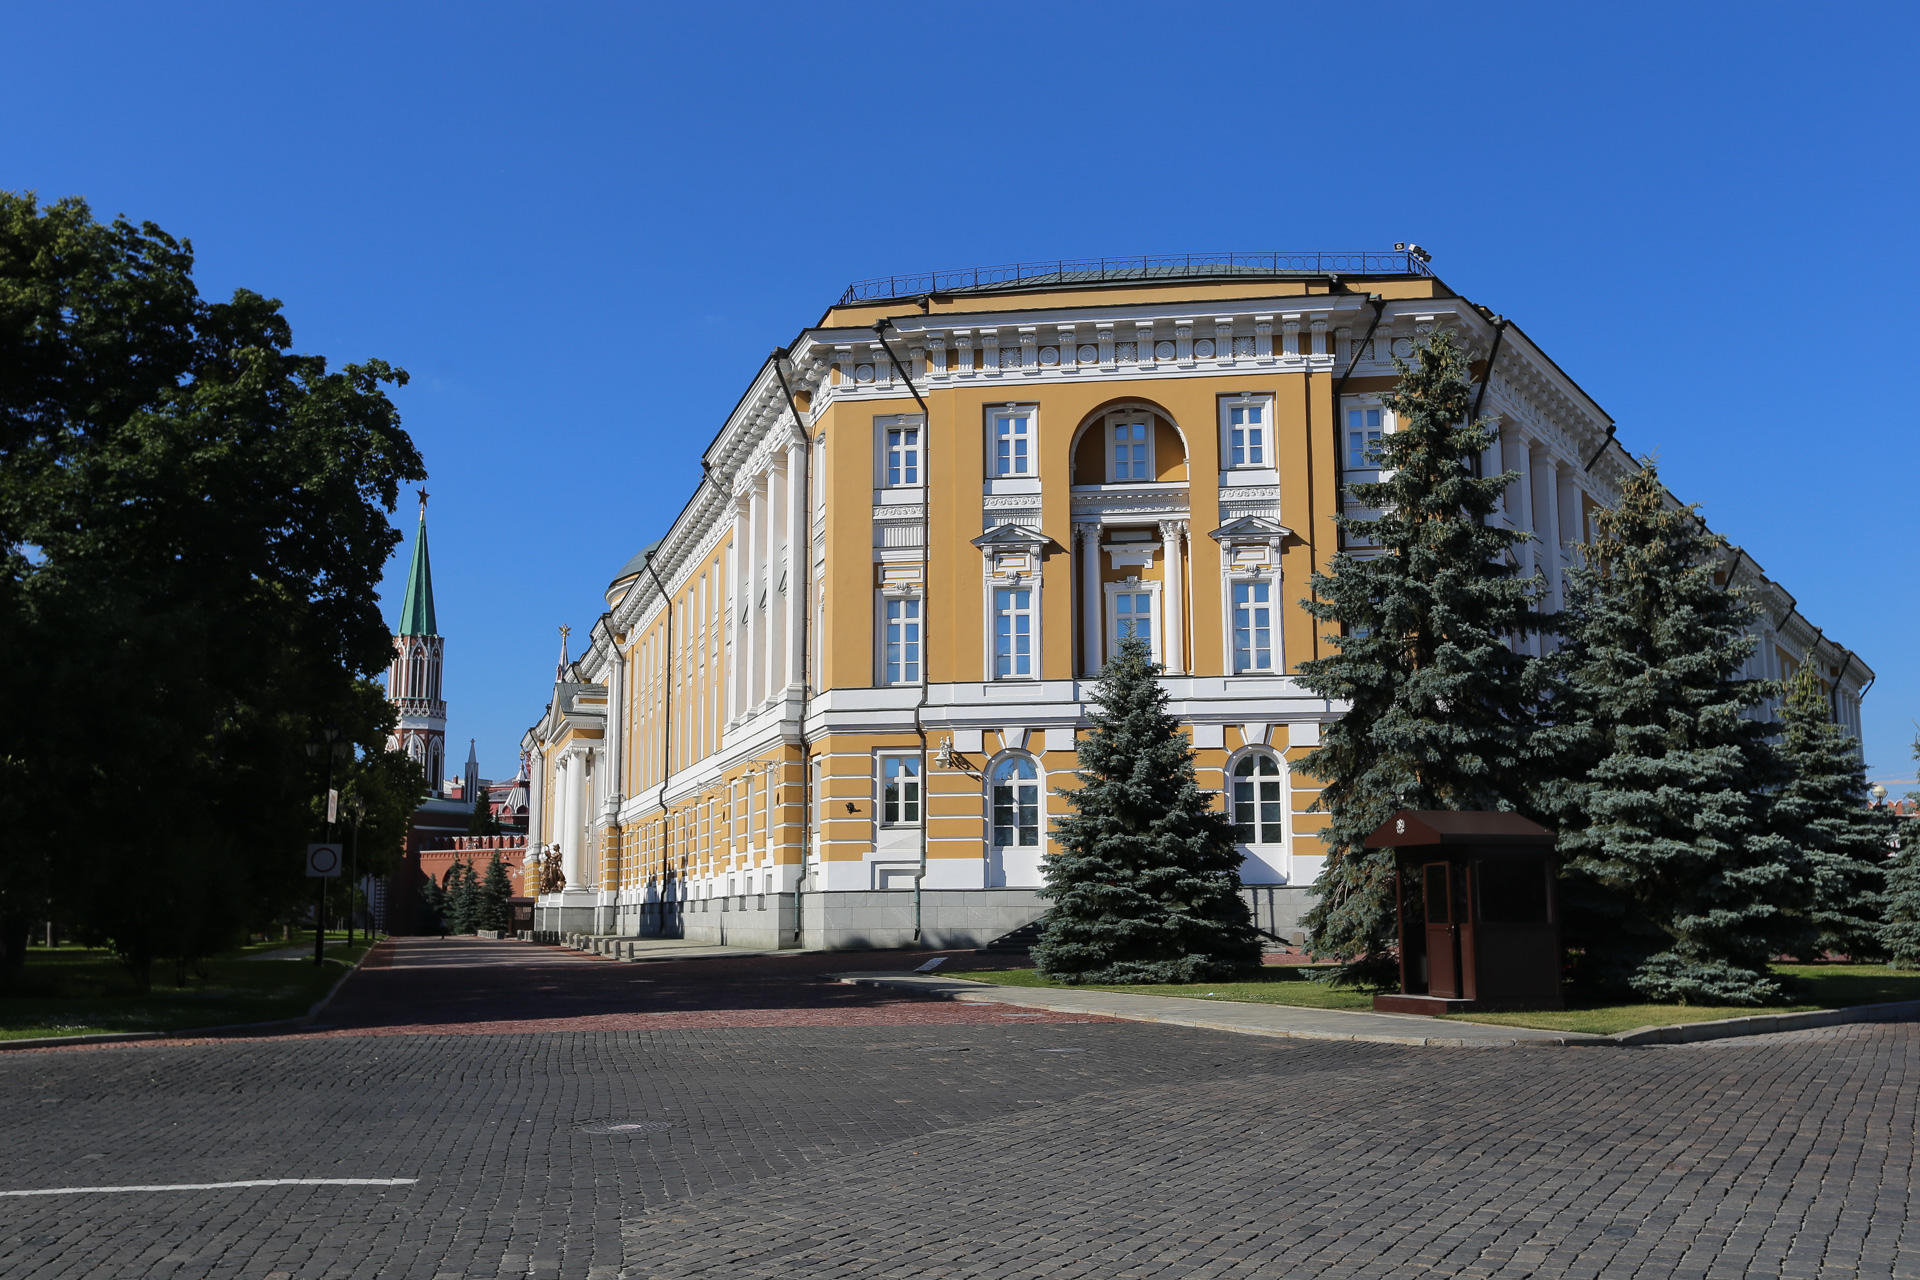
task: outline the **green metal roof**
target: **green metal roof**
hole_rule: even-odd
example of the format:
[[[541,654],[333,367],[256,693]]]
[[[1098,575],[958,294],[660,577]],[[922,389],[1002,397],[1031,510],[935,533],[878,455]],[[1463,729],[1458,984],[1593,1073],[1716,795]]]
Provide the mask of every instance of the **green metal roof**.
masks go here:
[[[398,630],[401,635],[438,636],[433,596],[424,508],[423,503],[407,581]]]

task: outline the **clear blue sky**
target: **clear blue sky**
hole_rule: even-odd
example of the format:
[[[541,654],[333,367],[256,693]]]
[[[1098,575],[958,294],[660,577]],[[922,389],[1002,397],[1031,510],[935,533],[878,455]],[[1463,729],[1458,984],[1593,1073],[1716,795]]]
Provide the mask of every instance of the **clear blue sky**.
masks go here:
[[[1804,613],[1879,672],[1865,711],[1872,776],[1907,779],[1920,697],[1914,642],[1916,264],[1913,5],[1196,5],[13,5],[5,9],[0,186],[89,198],[98,214],[151,219],[194,242],[206,294],[247,286],[285,300],[299,345],[338,361],[380,355],[413,373],[398,402],[429,463],[438,617],[447,638],[451,760],[477,737],[483,773],[505,777],[548,694],[561,621],[585,633],[611,574],[683,505],[707,441],[766,352],[815,319],[851,278],[1061,256],[1204,250],[1376,249],[1417,240],[1450,286],[1517,320],[1613,415],[1630,450],[1658,451],[1667,481],[1796,595]],[[391,566],[386,608],[398,611],[406,545]]]

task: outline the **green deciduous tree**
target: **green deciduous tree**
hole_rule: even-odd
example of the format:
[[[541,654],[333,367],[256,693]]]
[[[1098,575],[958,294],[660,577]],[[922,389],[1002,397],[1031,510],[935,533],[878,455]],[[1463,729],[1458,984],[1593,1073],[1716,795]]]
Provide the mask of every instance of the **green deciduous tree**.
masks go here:
[[[1384,984],[1394,976],[1397,943],[1392,852],[1364,848],[1365,838],[1397,809],[1533,811],[1532,793],[1553,753],[1539,716],[1534,659],[1515,644],[1552,623],[1535,609],[1541,581],[1519,577],[1514,553],[1530,536],[1489,522],[1517,472],[1481,477],[1472,462],[1492,441],[1486,425],[1470,422],[1472,391],[1466,358],[1445,330],[1420,343],[1386,403],[1400,423],[1377,447],[1384,481],[1351,485],[1352,497],[1378,517],[1336,517],[1348,543],[1313,580],[1314,594],[1305,606],[1319,621],[1339,625],[1332,655],[1299,664],[1300,679],[1313,691],[1350,707],[1323,735],[1322,745],[1295,766],[1320,781],[1327,858],[1306,923],[1312,953],[1341,962],[1342,980]]]
[[[1077,745],[1079,787],[1055,791],[1075,812],[1056,821],[1041,894],[1053,903],[1033,955],[1040,972],[1067,982],[1158,983],[1222,980],[1260,962],[1260,947],[1239,891],[1239,858],[1231,825],[1197,784],[1189,741],[1167,710],[1167,697],[1144,641],[1126,640],[1098,683],[1089,727]]]
[[[153,960],[213,949],[305,899],[301,846],[316,835],[311,801],[322,785],[303,748],[316,723],[334,722],[365,753],[383,752],[392,713],[372,681],[392,656],[375,589],[398,534],[387,521],[400,483],[424,472],[386,391],[406,377],[378,360],[330,371],[324,358],[297,353],[279,303],[242,289],[227,302],[205,302],[192,284],[192,248],[151,224],[98,223],[79,199],[40,207],[32,197],[0,193],[0,652],[0,809],[0,916],[12,922],[52,913],[113,946],[142,983]]]
[[[1804,665],[1787,681],[1778,751],[1785,782],[1770,797],[1772,828],[1805,856],[1812,879],[1811,937],[1804,959],[1827,951],[1857,960],[1881,956],[1880,932],[1886,911],[1886,866],[1889,835],[1884,813],[1869,808],[1864,765],[1856,739],[1833,721],[1829,701],[1811,665]]]
[[[1768,829],[1764,792],[1784,780],[1768,742],[1773,726],[1749,713],[1778,687],[1740,674],[1753,648],[1754,606],[1736,590],[1713,580],[1725,544],[1690,508],[1674,505],[1650,460],[1624,483],[1617,507],[1597,513],[1595,539],[1571,574],[1559,666],[1565,676],[1562,712],[1578,723],[1586,765],[1558,797],[1562,854],[1570,874],[1597,887],[1602,917],[1588,926],[1578,976],[1597,986],[1653,999],[1722,1004],[1761,1004],[1783,996],[1768,960],[1804,940],[1809,892],[1806,861],[1791,843]]]

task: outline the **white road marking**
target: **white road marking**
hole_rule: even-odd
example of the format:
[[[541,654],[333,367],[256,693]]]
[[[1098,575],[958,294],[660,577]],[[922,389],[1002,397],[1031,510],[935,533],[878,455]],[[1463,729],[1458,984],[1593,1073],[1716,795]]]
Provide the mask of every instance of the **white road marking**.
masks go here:
[[[146,1192],[225,1189],[295,1185],[316,1186],[398,1186],[414,1184],[419,1180],[412,1178],[285,1178],[219,1182],[198,1184],[169,1184],[73,1187],[25,1190],[0,1190],[0,1196],[13,1197],[126,1192]]]

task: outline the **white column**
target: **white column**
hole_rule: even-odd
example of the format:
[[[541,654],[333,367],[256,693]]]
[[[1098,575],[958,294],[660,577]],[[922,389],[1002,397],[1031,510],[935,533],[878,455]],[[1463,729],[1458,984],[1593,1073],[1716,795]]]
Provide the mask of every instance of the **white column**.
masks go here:
[[[1502,453],[1506,468],[1519,472],[1519,476],[1503,494],[1509,525],[1516,530],[1532,532],[1533,484],[1531,446],[1526,437],[1515,435],[1509,440],[1503,438]],[[1530,539],[1517,549],[1521,576],[1530,579],[1538,570],[1538,544]],[[1542,638],[1535,635],[1526,638],[1525,647],[1537,655],[1541,653]]]
[[[1076,525],[1080,543],[1079,569],[1082,576],[1084,625],[1083,630],[1083,664],[1085,674],[1090,677],[1098,674],[1104,664],[1104,652],[1102,644],[1103,622],[1103,596],[1100,571],[1100,549],[1101,526],[1095,523]]]
[[[1158,523],[1163,545],[1164,565],[1162,595],[1163,664],[1167,674],[1184,674],[1184,576],[1182,570],[1182,538],[1187,523],[1179,520],[1165,520]]]
[[[545,815],[545,792],[548,781],[545,748],[536,748],[531,754],[528,764],[528,838],[529,852],[536,851],[548,841],[544,825]]]
[[[626,762],[625,742],[627,729],[625,686],[626,658],[620,643],[616,640],[610,666],[605,766],[608,771],[607,793],[610,800],[627,792],[626,781],[622,775]]]
[[[1573,559],[1572,546],[1586,539],[1581,501],[1582,493],[1572,468],[1560,468],[1557,473],[1559,481],[1556,496],[1559,507],[1559,527],[1564,555],[1569,562]]]
[[[765,478],[756,476],[752,482],[748,494],[748,543],[746,561],[744,616],[745,620],[743,667],[743,710],[750,715],[759,706],[763,684],[762,649],[764,630],[760,602],[765,565],[766,517]]]
[[[808,586],[812,558],[809,544],[810,496],[805,490],[808,444],[804,438],[795,438],[788,445],[786,471],[789,478],[787,554],[788,568],[786,670],[785,685],[795,689],[803,686],[807,678],[803,666],[805,650],[805,627],[811,602]]]
[[[562,871],[569,888],[579,888],[579,861],[580,843],[577,820],[576,785],[578,776],[577,759],[571,752],[561,755],[556,768],[556,843],[561,847]]]
[[[1559,489],[1560,483],[1560,462],[1550,456],[1544,459],[1545,513],[1547,527],[1542,536],[1545,543],[1552,607],[1556,610],[1563,608],[1565,599],[1562,575]]]
[[[782,455],[776,455],[766,478],[767,496],[765,515],[767,582],[767,605],[763,623],[763,697],[768,700],[778,697],[785,685],[786,598],[779,588],[784,569],[782,552],[784,516],[791,505],[789,491],[791,478]]]
[[[581,887],[589,888],[596,887],[599,881],[597,860],[591,855],[589,835],[595,823],[594,796],[589,784],[592,776],[590,749],[576,758],[577,776],[574,799],[576,817],[578,860],[581,873]]]

